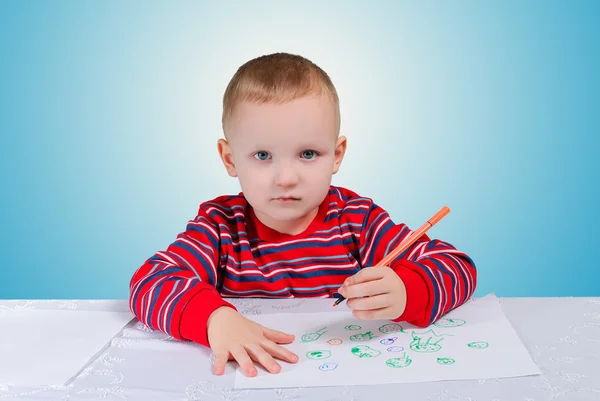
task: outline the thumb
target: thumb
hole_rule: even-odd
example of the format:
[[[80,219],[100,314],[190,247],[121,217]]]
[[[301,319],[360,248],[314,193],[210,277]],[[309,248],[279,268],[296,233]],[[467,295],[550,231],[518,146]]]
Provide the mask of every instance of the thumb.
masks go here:
[[[288,344],[294,341],[294,335],[285,333],[277,330],[272,329],[262,326],[263,332],[266,338],[276,343],[281,344]]]

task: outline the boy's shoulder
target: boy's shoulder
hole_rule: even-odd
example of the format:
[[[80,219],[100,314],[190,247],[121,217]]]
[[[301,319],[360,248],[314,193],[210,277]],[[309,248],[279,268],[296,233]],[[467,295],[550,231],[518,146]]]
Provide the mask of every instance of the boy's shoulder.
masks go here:
[[[357,210],[368,210],[375,204],[371,198],[360,195],[354,191],[344,187],[336,186],[330,186],[329,197],[330,204],[335,203],[338,210],[344,211]]]
[[[237,220],[246,218],[247,205],[247,201],[241,192],[236,195],[221,195],[207,201],[202,202],[199,207],[198,214],[200,216],[204,215],[216,222],[234,222]]]

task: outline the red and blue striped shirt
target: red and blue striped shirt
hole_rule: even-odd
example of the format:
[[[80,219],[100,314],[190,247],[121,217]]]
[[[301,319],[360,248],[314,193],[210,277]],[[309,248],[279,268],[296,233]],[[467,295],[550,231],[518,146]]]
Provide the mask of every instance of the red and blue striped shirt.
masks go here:
[[[162,331],[178,339],[185,339],[208,345],[206,323],[211,313],[220,306],[235,307],[221,297],[332,297],[346,278],[369,266],[374,266],[412,231],[404,224],[395,224],[386,211],[369,199],[344,188],[331,186],[328,194],[320,206],[316,217],[305,231],[296,235],[281,234],[260,222],[242,194],[219,197],[201,204],[197,215],[166,249],[153,255],[136,271],[130,283],[130,309],[138,319],[152,329]],[[416,243],[398,257],[390,266],[404,282],[407,293],[406,310],[394,321],[405,321],[423,328],[433,323],[447,312],[461,305],[470,298],[476,288],[476,268],[471,258],[448,243],[423,236]]]

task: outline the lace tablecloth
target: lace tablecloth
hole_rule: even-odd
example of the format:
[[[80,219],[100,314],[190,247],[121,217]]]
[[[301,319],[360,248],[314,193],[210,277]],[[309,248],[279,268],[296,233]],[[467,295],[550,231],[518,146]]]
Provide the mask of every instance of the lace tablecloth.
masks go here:
[[[65,386],[53,387],[20,387],[0,385],[0,400],[127,400],[132,401],[257,400],[344,400],[349,401],[370,400],[489,401],[600,400],[600,298],[500,298],[505,313],[542,372],[542,376],[487,380],[474,380],[367,386],[325,387],[255,390],[233,390],[233,375],[217,377],[211,374],[211,354],[209,349],[194,344],[177,341],[161,333],[150,331],[135,319],[114,337],[106,349]],[[126,301],[0,301],[0,308],[21,308],[128,311]],[[279,300],[249,299],[234,299],[233,302],[243,314],[262,314],[282,312],[314,312],[315,305],[312,299]],[[187,369],[191,356],[197,361],[197,370]]]

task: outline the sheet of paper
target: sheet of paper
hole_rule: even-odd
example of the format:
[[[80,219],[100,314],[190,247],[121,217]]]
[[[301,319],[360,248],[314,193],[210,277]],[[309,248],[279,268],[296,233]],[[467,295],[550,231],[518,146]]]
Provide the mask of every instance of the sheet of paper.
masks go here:
[[[0,309],[0,384],[25,385],[63,385],[76,374],[99,352],[107,345],[110,341],[133,317],[132,313],[89,311],[26,309]]]
[[[511,377],[534,375],[541,373],[504,314],[496,297],[489,295],[468,302],[446,315],[434,324],[426,328],[420,328],[404,323],[395,323],[388,321],[366,321],[355,319],[348,310],[337,313],[319,313],[277,314],[253,316],[248,317],[260,324],[296,335],[295,342],[286,346],[301,358],[297,364],[281,362],[282,370],[279,374],[271,374],[259,367],[259,375],[248,379],[237,367],[234,387],[238,389],[247,388],[266,388],[361,385]]]

